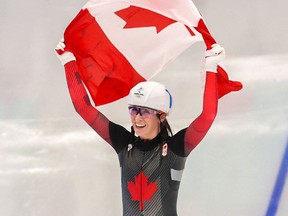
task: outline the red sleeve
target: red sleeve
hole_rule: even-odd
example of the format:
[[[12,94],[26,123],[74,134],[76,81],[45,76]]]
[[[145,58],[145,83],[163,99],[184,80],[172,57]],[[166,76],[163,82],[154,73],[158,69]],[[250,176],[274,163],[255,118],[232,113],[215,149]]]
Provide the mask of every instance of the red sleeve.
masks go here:
[[[75,61],[72,61],[65,64],[65,72],[69,91],[72,102],[77,113],[108,143],[111,144],[109,133],[109,120],[91,104],[91,103],[85,88],[82,82],[78,71],[78,67]]]
[[[186,131],[184,139],[185,151],[187,155],[199,144],[206,134],[211,126],[216,116],[217,112],[218,101],[217,82],[217,74],[215,73],[210,72],[206,72],[206,81],[203,99],[203,107],[202,112],[189,126]]]

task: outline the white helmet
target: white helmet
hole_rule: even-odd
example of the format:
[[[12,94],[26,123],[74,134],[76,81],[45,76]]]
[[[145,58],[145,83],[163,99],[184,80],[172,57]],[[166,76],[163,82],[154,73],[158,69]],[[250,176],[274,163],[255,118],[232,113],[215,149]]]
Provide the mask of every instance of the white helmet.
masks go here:
[[[141,82],[139,83],[131,89],[129,94],[128,97],[128,104],[131,105],[140,106],[150,108],[164,112],[168,114],[168,113],[172,107],[172,97],[168,90],[166,89],[164,85],[157,82],[151,81],[144,81],[146,82]]]

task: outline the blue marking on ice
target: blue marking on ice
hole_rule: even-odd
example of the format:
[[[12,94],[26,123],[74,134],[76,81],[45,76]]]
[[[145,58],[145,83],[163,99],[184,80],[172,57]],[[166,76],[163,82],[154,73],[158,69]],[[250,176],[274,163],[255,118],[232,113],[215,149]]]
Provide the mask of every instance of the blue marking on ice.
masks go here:
[[[266,214],[266,216],[275,216],[277,212],[278,206],[285,183],[287,175],[288,167],[288,141],[287,143],[284,155],[282,161],[281,165],[277,178],[272,195],[270,201]]]

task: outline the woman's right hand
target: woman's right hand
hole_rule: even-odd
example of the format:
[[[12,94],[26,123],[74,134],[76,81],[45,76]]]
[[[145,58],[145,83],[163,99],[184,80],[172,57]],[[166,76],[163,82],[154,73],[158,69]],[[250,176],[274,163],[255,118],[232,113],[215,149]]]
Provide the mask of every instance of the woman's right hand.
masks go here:
[[[61,39],[59,43],[57,45],[55,49],[56,54],[62,65],[64,65],[69,62],[75,60],[76,62],[76,59],[73,53],[69,52],[70,51],[65,51],[66,46],[64,40],[65,39]]]
[[[217,73],[217,68],[218,64],[224,60],[226,56],[224,48],[217,44],[213,44],[211,49],[206,51],[205,58],[205,63],[206,71]]]

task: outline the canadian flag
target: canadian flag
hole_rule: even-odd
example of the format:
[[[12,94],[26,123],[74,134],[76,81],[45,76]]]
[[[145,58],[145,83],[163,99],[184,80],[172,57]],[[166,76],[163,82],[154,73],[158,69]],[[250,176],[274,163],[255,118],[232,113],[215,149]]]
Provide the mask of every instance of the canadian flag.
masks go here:
[[[204,41],[208,50],[215,41],[207,29],[204,21],[197,9],[191,0],[175,0],[171,1],[163,0],[92,0],[87,2],[65,30],[64,37],[66,45],[66,49],[74,53],[80,72],[81,79],[85,84],[96,106],[112,102],[127,95],[132,87],[140,81],[148,80],[161,71],[165,65],[174,59],[185,50],[193,44],[199,41]]]

